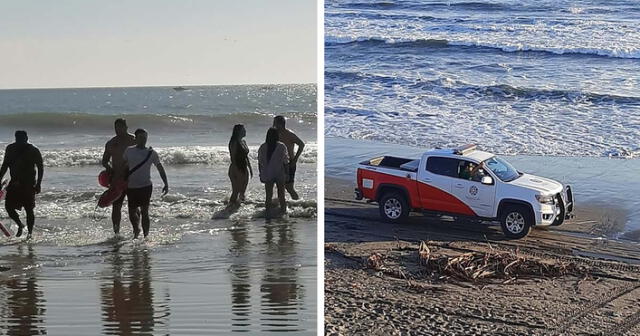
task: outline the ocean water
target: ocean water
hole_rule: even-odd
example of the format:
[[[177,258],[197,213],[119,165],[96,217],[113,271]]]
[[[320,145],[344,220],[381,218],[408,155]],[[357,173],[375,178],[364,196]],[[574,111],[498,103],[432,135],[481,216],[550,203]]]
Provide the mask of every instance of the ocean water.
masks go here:
[[[447,1],[398,0],[329,0],[325,6],[325,134],[329,136],[406,144],[419,147],[456,146],[466,143],[478,143],[488,150],[503,154],[526,155],[635,158],[640,154],[640,6],[632,0],[607,1],[547,0]]]
[[[37,196],[35,233],[32,240],[0,238],[0,266],[8,269],[0,272],[0,334],[97,335],[194,335],[225,334],[231,332],[316,334],[316,231],[316,89],[314,85],[194,86],[185,91],[176,91],[169,87],[24,90],[0,90],[0,147],[12,142],[15,129],[26,129],[32,143],[40,148],[46,162],[42,193]],[[170,188],[168,196],[160,197],[161,180],[153,167],[154,193],[152,197],[150,239],[143,242],[131,241],[132,231],[125,206],[121,228],[122,238],[113,238],[109,209],[96,208],[97,197],[105,190],[96,183],[105,142],[113,136],[113,120],[125,116],[131,132],[141,126],[149,131],[149,144],[158,152],[167,172]],[[269,221],[264,220],[264,188],[257,176],[257,147],[262,143],[273,116],[279,114],[286,116],[288,124],[307,144],[298,166],[296,185],[302,199],[289,202],[288,218]],[[247,202],[239,208],[229,208],[227,202],[231,188],[227,173],[229,163],[227,143],[235,123],[245,123],[251,161],[256,173],[247,190]],[[4,210],[0,210],[0,222],[10,223]]]

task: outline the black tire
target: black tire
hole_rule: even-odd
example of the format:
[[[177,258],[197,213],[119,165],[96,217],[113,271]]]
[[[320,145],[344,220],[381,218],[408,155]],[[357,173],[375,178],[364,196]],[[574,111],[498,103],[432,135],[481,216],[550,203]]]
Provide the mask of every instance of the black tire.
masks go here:
[[[384,193],[379,202],[379,207],[380,215],[385,221],[393,223],[398,223],[404,221],[408,216],[409,212],[409,208],[408,203],[406,197],[402,194],[395,191]]]
[[[533,215],[529,209],[524,206],[514,205],[506,205],[504,209],[502,210],[500,220],[503,233],[509,238],[519,239],[528,235],[533,224]]]

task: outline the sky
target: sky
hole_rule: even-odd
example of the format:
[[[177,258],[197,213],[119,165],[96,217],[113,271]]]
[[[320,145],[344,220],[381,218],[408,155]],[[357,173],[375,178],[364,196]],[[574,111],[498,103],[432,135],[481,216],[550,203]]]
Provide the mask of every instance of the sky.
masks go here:
[[[100,0],[0,0],[0,89],[24,88],[99,87],[128,86],[186,86],[190,85],[316,83],[317,33],[316,0]]]

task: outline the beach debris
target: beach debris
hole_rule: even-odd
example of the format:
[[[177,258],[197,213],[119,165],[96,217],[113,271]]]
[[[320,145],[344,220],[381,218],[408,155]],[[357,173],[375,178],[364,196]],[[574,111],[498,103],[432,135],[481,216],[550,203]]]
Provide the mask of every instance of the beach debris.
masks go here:
[[[428,263],[430,256],[431,252],[429,248],[425,242],[421,240],[418,251],[418,256],[419,262],[421,265],[425,265]]]
[[[337,251],[337,246],[334,244],[325,243],[324,246],[325,251],[329,252],[333,252]]]
[[[384,257],[379,253],[375,252],[376,253],[373,253],[367,258],[366,267],[372,269],[379,271],[384,269],[384,265],[383,261]]]
[[[589,268],[572,262],[552,261],[546,261],[535,258],[522,256],[513,252],[502,252],[494,250],[485,253],[481,252],[469,252],[454,256],[444,256],[436,257],[430,256],[428,246],[422,241],[419,250],[419,260],[432,274],[440,277],[444,276],[458,280],[475,282],[485,279],[503,279],[503,284],[508,284],[519,278],[552,277],[568,276],[568,275],[584,277],[590,272]]]

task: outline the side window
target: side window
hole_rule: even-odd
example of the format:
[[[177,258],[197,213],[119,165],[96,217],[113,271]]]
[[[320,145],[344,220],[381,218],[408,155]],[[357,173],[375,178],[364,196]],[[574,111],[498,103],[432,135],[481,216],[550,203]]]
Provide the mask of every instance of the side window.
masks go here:
[[[488,174],[484,168],[473,162],[468,161],[464,160],[458,160],[458,174],[456,177],[463,179],[477,182],[481,182],[482,178]]]
[[[476,170],[476,172],[471,176],[471,180],[477,182],[481,182],[483,177],[486,176],[490,176],[486,171],[484,168],[481,167]]]
[[[445,176],[452,177],[458,177],[458,170],[459,160],[455,159],[439,157],[428,157],[426,165],[426,170],[432,173]]]
[[[477,164],[474,163],[469,161],[463,160],[458,160],[457,171],[457,177],[461,179],[468,180],[473,180],[473,179],[477,174],[478,173]]]

